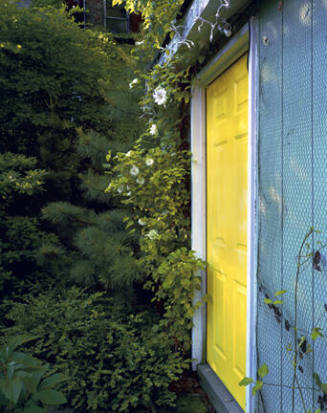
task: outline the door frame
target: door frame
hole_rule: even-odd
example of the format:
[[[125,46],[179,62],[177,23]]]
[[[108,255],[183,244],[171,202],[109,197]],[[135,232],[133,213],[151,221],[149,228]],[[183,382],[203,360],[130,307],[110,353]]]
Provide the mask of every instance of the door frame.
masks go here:
[[[257,25],[255,17],[251,17],[248,25],[243,27],[199,74],[192,85],[191,116],[192,187],[191,194],[192,248],[200,259],[206,260],[206,109],[205,90],[208,85],[245,53],[249,53],[248,63],[249,75],[249,96],[248,123],[249,130],[248,143],[248,204],[247,265],[247,333],[246,376],[255,378],[257,369],[256,354],[256,317],[257,307],[256,296],[257,286],[256,282],[257,264],[258,232],[257,205],[258,207],[257,180],[257,119],[258,69],[257,46]],[[192,342],[192,349],[193,369],[197,370],[198,366],[206,363],[206,309],[204,305],[195,314],[193,319]],[[251,394],[251,388],[247,385],[246,392],[246,412],[254,412],[255,399]],[[201,274],[201,291],[197,291],[194,299],[197,303],[206,293],[206,274],[203,270]],[[202,373],[207,371],[211,381],[215,375],[207,364]]]

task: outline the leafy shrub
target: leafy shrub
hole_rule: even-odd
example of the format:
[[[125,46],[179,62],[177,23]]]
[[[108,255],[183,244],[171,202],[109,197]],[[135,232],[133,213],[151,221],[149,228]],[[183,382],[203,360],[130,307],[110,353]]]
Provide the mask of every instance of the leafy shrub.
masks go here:
[[[63,393],[54,389],[58,384],[64,380],[64,376],[51,370],[48,365],[41,364],[41,361],[33,357],[28,354],[16,351],[17,347],[26,342],[32,339],[28,337],[20,336],[13,339],[0,350],[0,412],[5,413],[44,413],[47,406],[59,405],[65,403],[66,399]]]
[[[63,6],[64,4],[64,0],[32,0],[31,4],[33,8],[34,7],[47,7],[51,6],[52,7],[59,8]]]
[[[178,378],[183,369],[187,367],[187,362],[177,353],[172,352],[166,332],[161,329],[155,316],[149,312],[136,315],[126,313],[126,308],[116,300],[106,297],[101,293],[88,295],[73,287],[64,296],[48,295],[27,298],[24,303],[16,303],[7,318],[15,322],[15,326],[5,331],[6,334],[14,335],[28,332],[39,338],[26,346],[34,355],[53,363],[71,379],[65,383],[63,389],[67,393],[71,406],[87,411],[93,409],[104,408],[110,411],[129,412],[139,407],[162,406],[170,406],[174,404],[175,394],[169,391],[169,384]]]

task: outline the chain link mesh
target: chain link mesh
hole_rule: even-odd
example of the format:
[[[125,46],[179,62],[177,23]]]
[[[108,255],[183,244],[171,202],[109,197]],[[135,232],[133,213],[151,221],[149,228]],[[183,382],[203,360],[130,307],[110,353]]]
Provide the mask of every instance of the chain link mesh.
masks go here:
[[[259,222],[257,348],[258,366],[267,363],[270,372],[264,379],[265,384],[257,397],[257,412],[276,413],[303,413],[321,408],[321,412],[327,412],[327,400],[313,376],[316,372],[323,382],[327,382],[326,338],[311,339],[312,328],[319,327],[327,337],[327,250],[325,245],[327,230],[326,207],[327,200],[326,137],[326,28],[327,2],[323,0],[289,0],[280,2],[267,1],[262,5],[259,16],[259,65],[260,69],[259,90]],[[283,304],[264,304],[264,298],[274,301],[279,298],[283,300]],[[287,291],[282,297],[276,297],[275,293],[281,290]],[[294,368],[294,356],[297,362]]]

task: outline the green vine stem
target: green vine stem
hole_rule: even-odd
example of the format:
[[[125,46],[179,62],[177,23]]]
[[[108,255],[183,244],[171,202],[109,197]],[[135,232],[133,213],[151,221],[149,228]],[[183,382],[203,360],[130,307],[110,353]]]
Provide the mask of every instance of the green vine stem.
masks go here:
[[[303,406],[306,412],[305,403],[303,393],[298,381],[297,374],[298,347],[297,319],[298,289],[300,271],[301,265],[302,267],[301,261],[302,251],[307,241],[313,233],[314,229],[313,230],[312,226],[305,236],[302,242],[300,247],[299,252],[297,259],[297,268],[295,282],[294,305],[294,348],[293,371],[292,396],[292,412],[295,412],[295,385],[297,385]]]

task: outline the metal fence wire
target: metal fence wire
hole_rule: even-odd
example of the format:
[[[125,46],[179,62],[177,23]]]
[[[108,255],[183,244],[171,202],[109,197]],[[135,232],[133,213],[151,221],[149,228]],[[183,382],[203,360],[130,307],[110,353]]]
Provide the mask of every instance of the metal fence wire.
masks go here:
[[[323,0],[288,0],[283,2],[267,1],[262,4],[259,14],[259,100],[258,123],[259,145],[258,153],[259,165],[259,223],[257,341],[257,362],[259,367],[265,362],[269,369],[261,391],[257,395],[257,413],[296,413],[315,412],[319,407],[322,412],[327,412],[327,397],[318,381],[327,382],[327,214],[326,87],[326,64],[327,2]],[[312,332],[315,327],[325,336],[313,340]],[[286,290],[285,294],[276,297],[275,292]],[[282,299],[283,304],[273,303]]]

